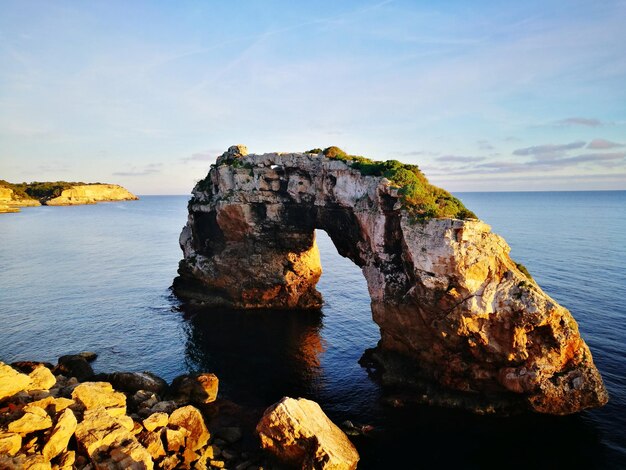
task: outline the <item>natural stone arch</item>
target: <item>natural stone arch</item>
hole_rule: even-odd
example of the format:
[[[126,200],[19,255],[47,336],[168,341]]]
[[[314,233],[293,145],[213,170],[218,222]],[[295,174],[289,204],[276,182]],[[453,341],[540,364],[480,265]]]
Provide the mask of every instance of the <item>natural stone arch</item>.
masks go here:
[[[549,297],[510,260],[508,244],[481,221],[435,218],[415,223],[401,205],[397,190],[383,177],[365,176],[345,162],[327,158],[321,154],[279,153],[248,155],[244,148],[235,146],[219,158],[205,179],[196,184],[189,205],[189,218],[179,240],[184,253],[173,288],[179,297],[211,306],[244,309],[266,308],[319,309],[323,302],[315,286],[322,272],[313,230],[326,230],[341,255],[349,258],[361,268],[368,284],[374,321],[380,326],[381,337],[375,357],[392,371],[386,375],[402,382],[431,381],[446,390],[466,395],[461,402],[471,408],[471,401],[533,409],[539,412],[565,414],[606,403],[608,397],[598,371],[570,313]]]

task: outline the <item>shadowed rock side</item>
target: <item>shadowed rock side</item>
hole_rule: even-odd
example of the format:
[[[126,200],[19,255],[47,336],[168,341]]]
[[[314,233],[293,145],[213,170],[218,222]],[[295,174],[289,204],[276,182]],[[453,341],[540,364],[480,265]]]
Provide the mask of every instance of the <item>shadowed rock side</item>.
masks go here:
[[[315,287],[322,271],[313,231],[321,228],[329,234],[339,253],[360,266],[368,283],[374,321],[380,326],[381,337],[375,357],[394,374],[387,374],[388,382],[411,383],[416,379],[430,381],[447,390],[515,408],[554,414],[566,414],[605,404],[609,398],[588,348],[579,335],[577,324],[569,312],[544,293],[536,283],[523,274],[509,256],[509,245],[480,220],[434,219],[414,223],[402,206],[397,190],[384,177],[365,176],[347,163],[317,155],[299,153],[247,155],[244,146],[235,146],[219,158],[205,179],[198,183],[189,202],[189,219],[179,238],[184,254],[173,288],[179,297],[208,305],[243,309],[268,308],[319,309],[323,302]]]

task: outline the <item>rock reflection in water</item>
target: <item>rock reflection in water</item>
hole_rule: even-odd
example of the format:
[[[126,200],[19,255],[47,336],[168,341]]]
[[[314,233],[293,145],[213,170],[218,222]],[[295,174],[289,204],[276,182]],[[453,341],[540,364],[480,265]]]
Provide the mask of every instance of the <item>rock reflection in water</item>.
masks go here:
[[[320,357],[325,348],[320,333],[322,325],[322,313],[318,311],[295,312],[281,311],[242,311],[207,309],[196,306],[181,306],[187,320],[185,329],[187,338],[185,356],[187,369],[214,372],[220,379],[220,395],[245,405],[264,406],[277,400],[286,395],[307,397],[316,395],[321,372]]]

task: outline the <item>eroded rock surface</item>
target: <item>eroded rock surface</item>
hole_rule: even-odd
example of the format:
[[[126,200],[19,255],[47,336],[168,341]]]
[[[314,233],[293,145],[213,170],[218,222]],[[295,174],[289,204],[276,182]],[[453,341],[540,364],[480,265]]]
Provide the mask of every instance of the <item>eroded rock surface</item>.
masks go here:
[[[588,349],[571,314],[542,291],[509,257],[509,246],[481,220],[433,219],[415,222],[402,207],[398,190],[383,177],[365,176],[345,162],[318,155],[296,153],[248,155],[244,146],[234,146],[218,159],[205,179],[196,184],[190,201],[188,222],[181,233],[180,243],[184,253],[173,288],[179,297],[208,305],[243,309],[266,308],[321,308],[321,297],[315,288],[321,269],[313,230],[322,229],[328,233],[340,254],[353,260],[363,271],[372,301],[373,320],[380,326],[379,358],[397,355],[412,363],[409,381],[416,378],[432,381],[444,389],[479,397],[495,397],[516,407],[546,413],[565,414],[605,404],[609,398]]]

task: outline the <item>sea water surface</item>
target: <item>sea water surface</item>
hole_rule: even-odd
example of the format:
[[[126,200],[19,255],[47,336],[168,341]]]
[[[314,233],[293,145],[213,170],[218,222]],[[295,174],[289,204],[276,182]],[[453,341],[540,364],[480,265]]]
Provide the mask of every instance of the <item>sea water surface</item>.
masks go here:
[[[101,204],[93,206],[25,208],[20,214],[0,214],[0,361],[33,360],[55,361],[59,355],[86,350],[97,351],[96,371],[150,370],[169,380],[187,371],[214,371],[220,378],[220,395],[251,407],[265,407],[286,395],[315,399],[336,423],[347,419],[375,427],[371,435],[354,440],[362,457],[358,468],[626,468],[626,244],[626,192],[562,192],[554,193],[466,193],[457,195],[509,242],[514,260],[524,263],[542,288],[574,314],[612,397],[606,407],[566,417],[534,416],[496,417],[426,406],[396,409],[380,404],[381,391],[357,362],[364,350],[377,344],[378,329],[371,319],[366,283],[358,267],[338,255],[326,233],[317,231],[324,272],[318,286],[326,301],[322,314],[279,312],[269,314],[201,311],[181,307],[169,290],[181,254],[177,238],[186,220],[187,196],[145,196],[138,201]]]

